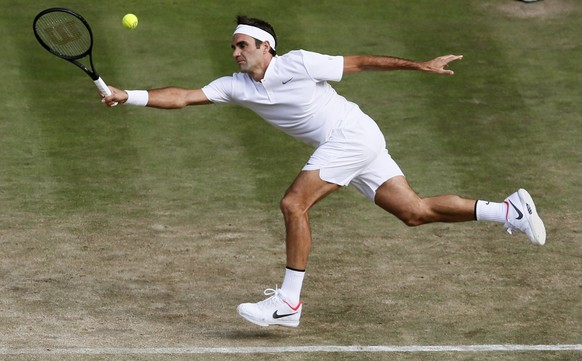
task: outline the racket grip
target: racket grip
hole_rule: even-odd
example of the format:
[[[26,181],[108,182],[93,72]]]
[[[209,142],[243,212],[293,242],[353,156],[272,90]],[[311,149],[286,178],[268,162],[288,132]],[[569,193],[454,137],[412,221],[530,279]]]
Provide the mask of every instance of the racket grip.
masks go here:
[[[101,77],[100,77],[96,80],[94,80],[94,84],[96,85],[100,92],[106,96],[108,96],[112,94],[111,90],[108,87]],[[112,106],[115,106],[119,103],[113,103]]]

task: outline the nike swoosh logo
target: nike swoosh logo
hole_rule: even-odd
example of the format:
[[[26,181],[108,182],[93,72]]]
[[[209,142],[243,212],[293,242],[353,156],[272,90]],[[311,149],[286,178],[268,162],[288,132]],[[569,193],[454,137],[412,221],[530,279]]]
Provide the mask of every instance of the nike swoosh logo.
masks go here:
[[[291,79],[292,81],[294,77],[292,77],[286,81],[282,81],[283,86],[284,85],[291,81]]]
[[[276,310],[273,314],[273,318],[276,319],[287,317],[297,314],[297,312],[286,314],[279,315],[278,312],[278,310]]]
[[[519,220],[523,218],[523,214],[511,201],[510,199],[509,202],[511,204],[518,214],[518,217],[515,218],[518,220]]]

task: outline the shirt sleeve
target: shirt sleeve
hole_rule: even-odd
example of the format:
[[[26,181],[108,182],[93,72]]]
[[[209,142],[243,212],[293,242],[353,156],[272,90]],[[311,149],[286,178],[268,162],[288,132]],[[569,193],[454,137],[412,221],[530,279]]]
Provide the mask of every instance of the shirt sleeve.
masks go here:
[[[343,56],[335,56],[325,55],[313,52],[302,50],[303,59],[304,65],[310,77],[318,82],[323,81],[341,81],[343,74],[344,60]]]
[[[232,101],[232,96],[233,78],[230,76],[226,76],[220,78],[213,81],[209,84],[203,87],[202,90],[206,96],[211,102],[216,103],[228,103]]]

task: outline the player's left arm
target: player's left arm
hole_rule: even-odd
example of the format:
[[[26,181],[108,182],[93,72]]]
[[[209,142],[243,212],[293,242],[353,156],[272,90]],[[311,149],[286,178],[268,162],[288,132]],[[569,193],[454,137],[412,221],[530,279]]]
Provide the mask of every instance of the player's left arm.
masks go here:
[[[451,70],[446,68],[451,61],[460,60],[464,57],[461,55],[445,55],[423,62],[419,62],[402,58],[386,56],[344,56],[344,74],[360,72],[366,70],[414,70],[437,74],[452,75],[455,73]]]

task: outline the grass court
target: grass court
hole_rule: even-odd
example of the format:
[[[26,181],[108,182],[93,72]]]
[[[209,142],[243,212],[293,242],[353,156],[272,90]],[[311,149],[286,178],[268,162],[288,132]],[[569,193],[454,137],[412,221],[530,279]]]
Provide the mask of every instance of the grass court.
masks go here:
[[[17,0],[5,3],[0,14],[0,92],[2,103],[0,126],[0,359],[5,360],[348,360],[572,360],[582,358],[582,193],[582,122],[581,3],[576,0],[546,0],[530,4],[512,0],[268,1],[83,1]],[[235,14],[242,13],[269,21],[277,29],[279,54],[298,48],[336,55],[391,55],[423,61],[447,53],[464,54],[464,61],[452,63],[453,78],[410,72],[368,72],[346,76],[333,87],[375,119],[386,134],[390,151],[416,191],[423,196],[451,193],[498,202],[521,187],[531,192],[548,231],[546,246],[532,247],[523,233],[510,237],[499,224],[436,224],[409,229],[348,186],[327,198],[312,210],[313,247],[303,293],[304,311],[299,329],[260,328],[241,319],[234,310],[239,303],[261,300],[263,290],[282,280],[284,264],[284,227],[277,203],[313,150],[272,128],[250,111],[227,105],[193,107],[178,111],[103,106],[89,78],[74,66],[50,54],[37,43],[32,31],[33,17],[44,8],[66,6],[85,16],[95,34],[94,59],[98,73],[110,84],[127,90],[168,86],[199,87],[238,70],[229,52]],[[440,350],[431,352],[414,347],[470,345],[578,345],[567,349]],[[129,11],[140,17],[137,30],[123,29],[120,19]],[[349,352],[357,347],[390,346],[390,350]]]

